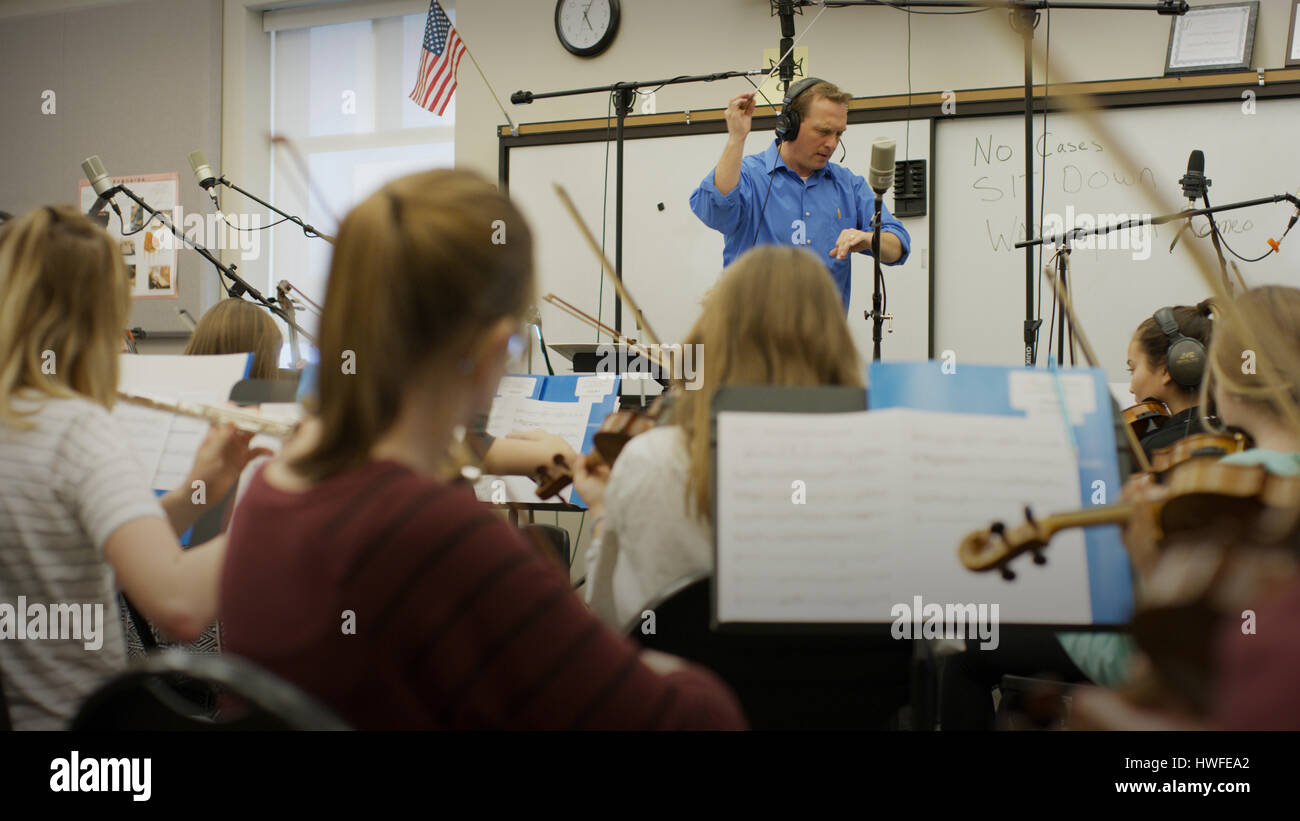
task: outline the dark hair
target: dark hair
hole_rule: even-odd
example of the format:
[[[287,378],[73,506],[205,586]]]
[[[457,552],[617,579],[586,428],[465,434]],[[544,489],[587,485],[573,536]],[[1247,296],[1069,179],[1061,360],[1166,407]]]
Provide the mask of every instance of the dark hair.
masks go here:
[[[1172,309],[1179,333],[1186,337],[1200,341],[1208,350],[1212,335],[1212,300],[1207,298],[1195,306],[1174,306]],[[1166,364],[1166,354],[1170,346],[1170,341],[1168,337],[1156,322],[1153,315],[1146,318],[1138,327],[1135,335],[1142,352],[1146,357],[1151,368],[1158,369]],[[1174,385],[1184,393],[1196,393],[1197,385],[1187,387]]]

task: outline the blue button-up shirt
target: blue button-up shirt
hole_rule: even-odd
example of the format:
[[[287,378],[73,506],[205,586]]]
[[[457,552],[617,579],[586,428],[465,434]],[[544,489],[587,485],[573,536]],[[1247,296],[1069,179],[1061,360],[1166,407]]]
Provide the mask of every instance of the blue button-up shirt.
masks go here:
[[[870,231],[876,197],[864,178],[833,162],[814,172],[806,181],[786,165],[775,141],[765,152],[743,157],[739,184],[727,196],[720,193],[714,182],[712,168],[690,198],[691,209],[706,225],[725,234],[723,263],[725,267],[756,244],[804,245],[826,264],[840,292],[847,312],[850,296],[851,258],[838,260],[829,255],[844,228]],[[910,236],[901,223],[882,207],[882,231],[898,236],[903,254],[893,265],[902,264],[910,255]]]

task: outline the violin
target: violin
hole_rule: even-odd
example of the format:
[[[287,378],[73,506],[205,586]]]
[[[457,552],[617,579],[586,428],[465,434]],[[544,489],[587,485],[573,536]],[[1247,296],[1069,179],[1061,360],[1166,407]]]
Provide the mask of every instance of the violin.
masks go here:
[[[1224,433],[1199,433],[1188,436],[1169,446],[1153,451],[1151,459],[1152,471],[1157,474],[1161,474],[1192,459],[1209,458],[1216,459],[1245,450],[1251,446],[1251,439],[1241,431],[1232,430]]]
[[[604,464],[611,468],[627,442],[633,437],[654,427],[662,413],[666,410],[671,392],[666,390],[646,409],[620,409],[606,418],[593,438],[593,451],[583,457],[588,470]],[[622,300],[627,303],[646,337],[653,344],[661,348],[658,338],[612,265],[606,257],[563,186],[555,184],[555,191]],[[536,492],[543,499],[552,497],[572,482],[574,467],[569,465],[563,454],[555,454],[550,462],[539,466],[530,476],[538,485]],[[630,346],[648,354],[645,348],[625,338],[616,329],[610,329],[562,300],[548,294],[547,300],[610,334],[613,338],[626,341]],[[671,359],[668,363],[668,373],[673,373]]]
[[[1123,417],[1125,422],[1132,430],[1135,435],[1140,438],[1160,428],[1172,415],[1167,405],[1163,402],[1152,398],[1148,398],[1123,410]]]
[[[593,450],[582,458],[588,471],[603,465],[612,467],[625,446],[632,438],[654,428],[671,404],[672,392],[666,391],[645,408],[626,408],[616,411],[605,418],[593,438]],[[543,499],[555,496],[573,481],[574,466],[569,465],[563,454],[556,454],[549,464],[540,465],[530,476],[538,485],[536,492]]]
[[[1042,551],[1057,533],[1072,528],[1117,524],[1126,525],[1141,505],[1153,505],[1155,529],[1139,545],[1125,543],[1134,559],[1150,557],[1166,535],[1230,524],[1234,532],[1259,543],[1278,543],[1300,526],[1300,476],[1277,476],[1258,466],[1225,465],[1208,459],[1192,458],[1167,471],[1159,481],[1133,492],[1148,497],[1146,501],[1137,501],[1056,514],[1038,519],[1026,508],[1024,523],[1010,530],[1000,521],[985,530],[969,533],[961,542],[958,553],[963,564],[972,571],[985,572],[998,569],[1008,581],[1016,577],[1007,565],[1019,556],[1030,552],[1038,565],[1047,563]]]
[[[1261,466],[1237,466],[1195,457],[1167,471],[1162,482],[1125,493],[1137,497],[1125,503],[1034,519],[1028,512],[1025,524],[1009,530],[999,522],[986,531],[968,534],[958,551],[964,564],[973,570],[1001,569],[1005,578],[1015,578],[1006,565],[1019,554],[1032,553],[1037,564],[1046,563],[1042,552],[1056,533],[1068,528],[1120,523],[1125,526],[1124,541],[1140,577],[1137,609],[1129,629],[1136,643],[1151,661],[1151,672],[1134,680],[1123,692],[1130,701],[1141,706],[1166,707],[1175,702],[1188,712],[1204,715],[1212,700],[1214,635],[1219,625],[1258,605],[1262,597],[1300,573],[1294,542],[1300,535],[1300,476],[1280,476]]]

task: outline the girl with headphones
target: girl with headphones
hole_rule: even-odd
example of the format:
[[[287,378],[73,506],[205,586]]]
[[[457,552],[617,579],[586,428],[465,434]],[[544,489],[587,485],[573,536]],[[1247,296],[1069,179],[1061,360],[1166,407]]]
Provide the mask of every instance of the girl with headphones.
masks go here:
[[[1203,432],[1198,397],[1207,360],[1206,350],[1211,340],[1211,301],[1207,299],[1195,306],[1163,307],[1139,325],[1129,345],[1126,365],[1131,376],[1130,390],[1138,401],[1153,400],[1164,402],[1171,416],[1156,429],[1141,437],[1140,443],[1148,457],[1156,450],[1167,447],[1188,436]]]

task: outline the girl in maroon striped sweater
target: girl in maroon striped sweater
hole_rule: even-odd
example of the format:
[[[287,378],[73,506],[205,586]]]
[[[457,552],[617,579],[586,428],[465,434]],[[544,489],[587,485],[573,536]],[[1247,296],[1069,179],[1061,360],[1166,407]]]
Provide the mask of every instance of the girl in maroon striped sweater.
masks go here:
[[[258,473],[233,517],[219,603],[227,647],[315,694],[360,729],[517,728],[740,729],[745,723],[731,692],[711,674],[675,659],[642,651],[601,625],[575,596],[565,575],[533,553],[504,521],[467,491],[440,480],[454,430],[488,407],[533,294],[530,230],[512,203],[476,174],[444,170],[415,174],[389,184],[349,213],[335,247],[320,334],[321,362],[317,411],[283,453]]]

